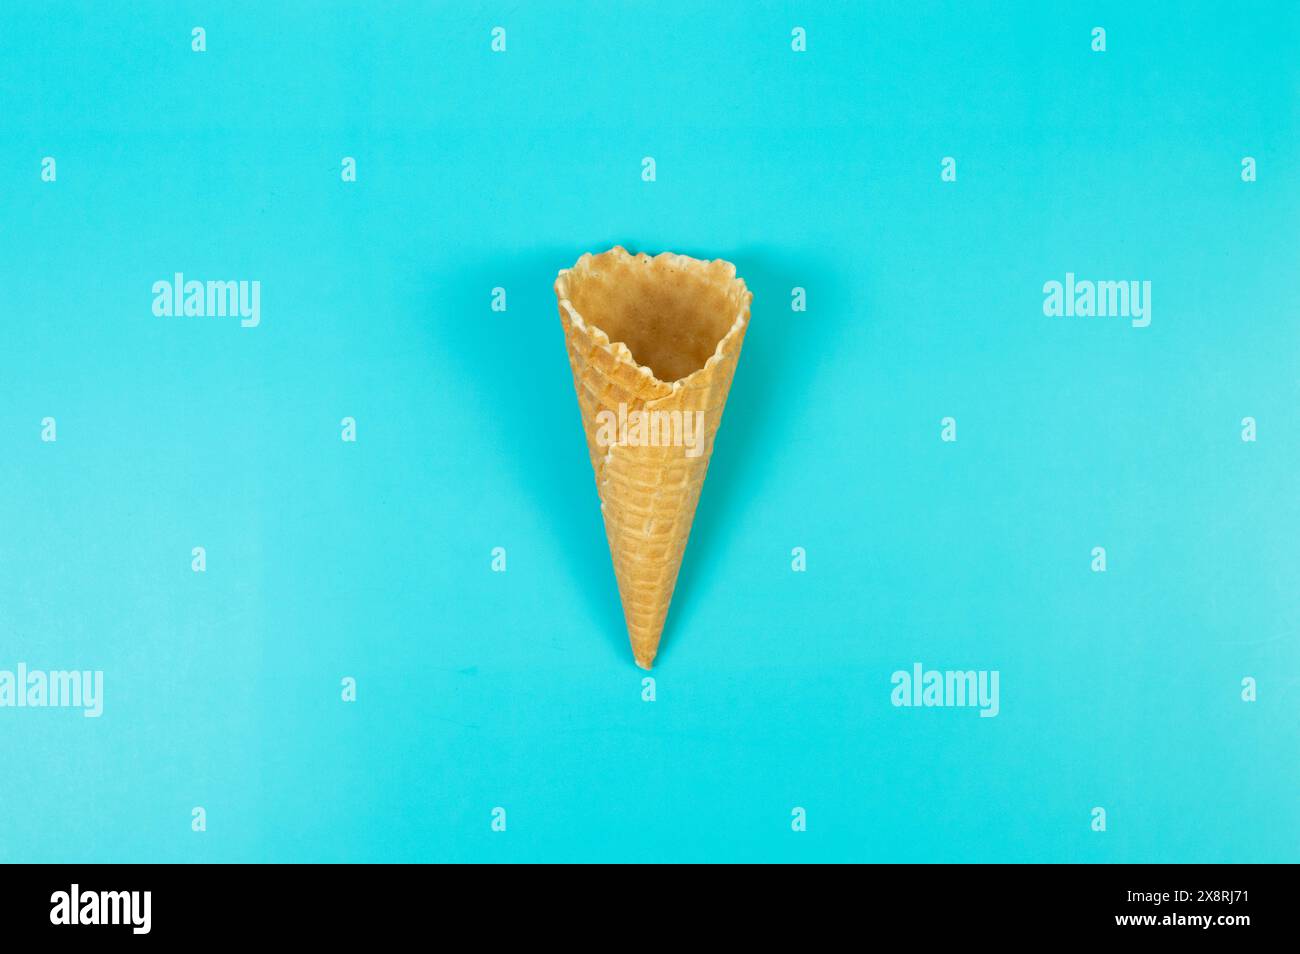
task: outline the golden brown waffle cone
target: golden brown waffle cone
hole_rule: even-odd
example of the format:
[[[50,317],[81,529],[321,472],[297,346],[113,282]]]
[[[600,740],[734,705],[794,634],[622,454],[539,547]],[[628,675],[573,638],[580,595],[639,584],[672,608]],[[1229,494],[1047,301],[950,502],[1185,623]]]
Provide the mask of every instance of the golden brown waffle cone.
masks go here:
[[[638,666],[649,669],[656,653],[747,325],[752,296],[728,261],[703,261],[670,253],[632,256],[619,246],[599,255],[584,254],[573,268],[560,271],[555,286],[572,371],[632,648]],[[703,412],[701,452],[694,457],[681,445],[653,446],[609,442],[610,427],[602,428],[602,410],[618,418],[621,404],[625,411]]]

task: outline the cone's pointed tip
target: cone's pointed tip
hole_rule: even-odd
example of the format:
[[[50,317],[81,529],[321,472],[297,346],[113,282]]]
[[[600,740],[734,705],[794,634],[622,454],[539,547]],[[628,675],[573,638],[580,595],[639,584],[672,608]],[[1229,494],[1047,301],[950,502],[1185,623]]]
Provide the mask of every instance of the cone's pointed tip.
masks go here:
[[[639,633],[630,640],[633,656],[636,664],[640,669],[648,671],[652,669],[654,661],[657,655],[660,643],[660,631],[656,631],[652,636],[648,636],[643,633]]]

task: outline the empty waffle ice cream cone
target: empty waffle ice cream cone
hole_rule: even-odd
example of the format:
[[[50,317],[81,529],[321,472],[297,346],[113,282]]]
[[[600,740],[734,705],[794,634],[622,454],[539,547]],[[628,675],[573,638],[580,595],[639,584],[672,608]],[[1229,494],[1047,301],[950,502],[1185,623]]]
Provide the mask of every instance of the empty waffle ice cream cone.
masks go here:
[[[748,322],[752,296],[730,262],[705,261],[671,253],[633,255],[617,247],[598,255],[584,254],[572,269],[560,270],[555,286],[567,349],[633,653],[638,666],[649,669],[655,657]]]

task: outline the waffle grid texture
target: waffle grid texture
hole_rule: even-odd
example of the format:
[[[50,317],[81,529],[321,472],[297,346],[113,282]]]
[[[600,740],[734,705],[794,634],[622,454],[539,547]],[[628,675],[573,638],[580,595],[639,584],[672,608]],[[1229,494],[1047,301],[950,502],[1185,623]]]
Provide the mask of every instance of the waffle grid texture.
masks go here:
[[[562,270],[555,285],[570,364],[633,653],[638,666],[649,669],[656,654],[749,319],[750,294],[729,262],[700,260],[666,253],[650,258],[616,248],[596,256],[584,255],[573,269]],[[684,446],[623,445],[601,446],[599,414],[604,410],[618,416],[621,404],[624,411],[702,411],[702,453],[689,457]],[[669,323],[676,345],[655,356],[659,366],[685,371],[692,363],[690,356],[712,351],[706,362],[671,382],[660,380],[649,367],[639,364],[624,341],[611,341],[601,324],[610,325],[630,301],[657,314],[676,315]]]

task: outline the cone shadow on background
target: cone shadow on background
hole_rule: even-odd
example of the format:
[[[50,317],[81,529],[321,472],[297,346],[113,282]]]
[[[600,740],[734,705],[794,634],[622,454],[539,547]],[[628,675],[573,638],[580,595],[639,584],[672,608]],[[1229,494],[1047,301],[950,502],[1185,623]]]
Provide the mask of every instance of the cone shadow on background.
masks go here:
[[[755,556],[762,562],[772,556],[754,549],[753,529],[764,520],[765,488],[782,467],[781,457],[803,442],[809,414],[809,376],[817,374],[824,356],[818,352],[816,339],[791,311],[791,319],[782,316],[783,297],[802,281],[830,301],[847,301],[847,292],[839,276],[820,255],[801,254],[796,248],[738,247],[730,256],[749,288],[775,321],[761,323],[761,334],[746,335],[743,373],[734,380],[728,399],[728,425],[718,433],[718,445],[691,531],[691,538],[673,596],[672,612],[665,624],[658,660],[671,650],[676,635],[694,619],[732,618],[729,609],[713,607],[709,594],[746,586],[753,577]],[[825,341],[839,335],[834,311],[821,311],[816,322]],[[798,510],[783,511],[779,524],[804,538],[804,517]],[[706,635],[716,648],[725,635],[716,629]],[[775,549],[783,569],[788,549]]]
[[[649,669],[656,653],[747,326],[752,296],[729,262],[700,260],[670,253],[634,256],[619,246],[598,255],[583,255],[573,268],[560,271],[555,287],[566,344],[633,654],[638,665]],[[625,421],[630,414],[664,412],[655,419],[678,421],[678,435],[697,429],[697,440],[675,443],[611,433],[610,420]]]

